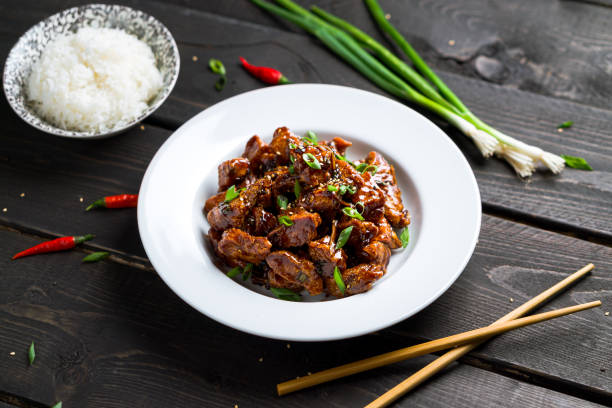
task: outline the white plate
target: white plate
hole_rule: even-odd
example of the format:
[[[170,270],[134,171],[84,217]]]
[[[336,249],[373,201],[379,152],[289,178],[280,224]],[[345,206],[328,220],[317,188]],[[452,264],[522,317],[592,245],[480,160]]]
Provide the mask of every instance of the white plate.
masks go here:
[[[158,151],[148,168],[141,187],[138,208],[138,223],[143,245],[155,269],[170,288],[195,309],[228,326],[257,335],[285,340],[312,341],[340,339],[364,334],[387,327],[416,313],[438,298],[459,276],[473,252],[480,228],[481,212],[480,195],[473,173],[461,152],[444,133],[427,119],[404,105],[379,95],[351,88],[326,85],[303,84],[269,87],[232,97],[201,112],[178,129]],[[263,288],[244,286],[241,279],[230,279],[214,265],[205,235],[209,226],[201,211],[206,198],[217,192],[217,166],[223,161],[240,155],[249,137],[256,133],[269,142],[274,129],[280,126],[286,126],[299,134],[311,129],[324,139],[337,135],[354,142],[347,155],[352,159],[363,157],[369,150],[377,150],[394,165],[405,204],[412,214],[411,239],[408,249],[393,252],[386,275],[366,293],[337,300],[317,302],[290,302],[277,299]]]

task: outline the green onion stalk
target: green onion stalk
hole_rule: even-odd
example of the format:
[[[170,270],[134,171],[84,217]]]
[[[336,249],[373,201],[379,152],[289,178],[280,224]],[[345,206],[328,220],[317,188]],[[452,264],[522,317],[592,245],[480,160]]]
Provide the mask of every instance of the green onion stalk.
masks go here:
[[[270,13],[290,21],[316,37],[326,46],[363,75],[382,89],[399,98],[416,104],[436,114],[471,138],[485,158],[495,154],[507,160],[521,177],[529,177],[535,170],[536,163],[540,161],[556,174],[564,169],[564,159],[534,146],[527,145],[491,127],[476,117],[427,65],[413,48],[387,20],[377,0],[364,0],[379,27],[394,40],[413,63],[416,70],[399,58],[388,49],[365,33],[349,23],[315,6],[309,11],[290,0],[276,0],[279,6],[263,0],[250,0],[255,4]]]

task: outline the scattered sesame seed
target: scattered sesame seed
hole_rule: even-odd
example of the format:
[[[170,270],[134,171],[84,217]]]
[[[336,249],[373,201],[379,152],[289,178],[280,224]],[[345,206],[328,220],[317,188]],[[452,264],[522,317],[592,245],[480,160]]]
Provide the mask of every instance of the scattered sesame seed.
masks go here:
[[[563,128],[559,128],[557,129],[559,133],[562,133],[563,132]]]
[[[523,58],[521,58],[519,62],[522,64],[525,64],[527,60],[524,56]]]
[[[609,316],[610,314],[609,310],[608,312],[607,310],[604,314],[605,316]]]
[[[6,212],[9,210],[7,208],[2,208],[4,209],[1,211]]]
[[[385,17],[388,21],[391,17],[391,16],[388,12],[385,16]]]
[[[307,372],[308,377],[309,376],[313,374],[311,372]]]
[[[512,304],[514,302],[514,300],[512,297],[509,299]]]
[[[258,360],[260,363],[263,362],[263,357],[260,357]]]
[[[25,193],[21,193],[20,196],[20,197],[24,198],[22,197],[25,197]]]
[[[455,40],[449,40],[448,43],[450,46],[454,46],[455,44]]]
[[[145,130],[145,126],[144,125],[140,125],[140,130]]]
[[[235,403],[234,408],[238,408],[238,404],[236,404]]]
[[[83,196],[82,198],[81,196],[79,199],[80,202],[83,202],[84,200]]]
[[[192,59],[194,62],[198,61],[198,57],[194,55],[193,57],[192,55]]]
[[[9,355],[14,356],[15,356],[16,353],[13,351],[9,353]]]
[[[291,347],[291,346],[288,342],[286,345],[287,349],[290,349]]]

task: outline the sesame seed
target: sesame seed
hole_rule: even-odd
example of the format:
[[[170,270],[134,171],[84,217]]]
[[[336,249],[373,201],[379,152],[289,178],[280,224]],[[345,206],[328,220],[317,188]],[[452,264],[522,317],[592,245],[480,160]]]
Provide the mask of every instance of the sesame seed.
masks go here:
[[[13,351],[9,353],[9,355],[14,356],[16,353]]]
[[[308,377],[309,376],[313,374],[311,372],[307,372]]]
[[[25,193],[21,193],[20,196],[20,197],[24,198],[22,197],[25,197]]]
[[[4,209],[1,211],[6,212],[9,210],[7,208],[2,208]]]
[[[389,20],[391,17],[391,16],[388,12],[385,16],[385,19]]]
[[[454,46],[455,44],[455,40],[449,40],[448,42],[449,46]]]
[[[514,300],[512,297],[509,299],[512,304],[514,302]]]
[[[260,363],[263,362],[263,357],[260,357],[258,360]]]
[[[563,130],[562,128],[558,128],[557,130],[560,134],[561,132],[562,134]]]
[[[145,126],[144,125],[140,125],[140,130],[145,130]]]
[[[234,408],[238,408],[238,404],[236,404],[235,403]]]
[[[84,200],[83,196],[82,198],[81,196],[79,199],[80,202],[83,202]]]
[[[604,314],[605,316],[609,316],[610,314],[609,310],[608,312],[607,310]]]
[[[193,57],[192,55],[192,59],[194,62],[198,61],[198,57],[194,55]]]
[[[287,349],[290,349],[291,347],[291,346],[288,342],[286,345]]]

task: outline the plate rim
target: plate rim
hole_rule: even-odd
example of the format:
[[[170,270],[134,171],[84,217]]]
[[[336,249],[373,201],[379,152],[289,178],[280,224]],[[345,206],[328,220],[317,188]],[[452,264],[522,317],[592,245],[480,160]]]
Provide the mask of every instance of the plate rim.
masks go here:
[[[394,325],[418,313],[430,305],[449,289],[463,272],[474,252],[479,237],[482,220],[482,208],[480,192],[474,173],[464,154],[445,132],[419,112],[404,104],[380,94],[356,88],[338,85],[311,83],[283,85],[283,88],[322,88],[333,91],[338,90],[359,93],[368,97],[381,98],[404,109],[408,109],[443,135],[447,143],[464,166],[472,189],[470,194],[474,194],[476,220],[467,250],[455,271],[445,284],[418,306],[401,316],[346,333],[334,335],[315,335],[303,336],[281,335],[269,333],[229,321],[219,316],[208,313],[176,290],[170,277],[160,272],[154,260],[156,256],[149,253],[154,253],[151,244],[143,231],[147,231],[144,216],[146,206],[145,199],[152,175],[153,169],[164,154],[186,129],[213,108],[217,109],[238,99],[252,94],[274,92],[275,87],[261,88],[238,94],[210,106],[192,117],[172,133],[156,153],[147,168],[140,187],[137,213],[139,231],[143,245],[151,263],[158,274],[169,288],[179,297],[193,308],[208,317],[225,325],[244,332],[264,337],[283,340],[298,341],[329,341],[355,337],[374,332]],[[319,304],[328,302],[308,303]]]

